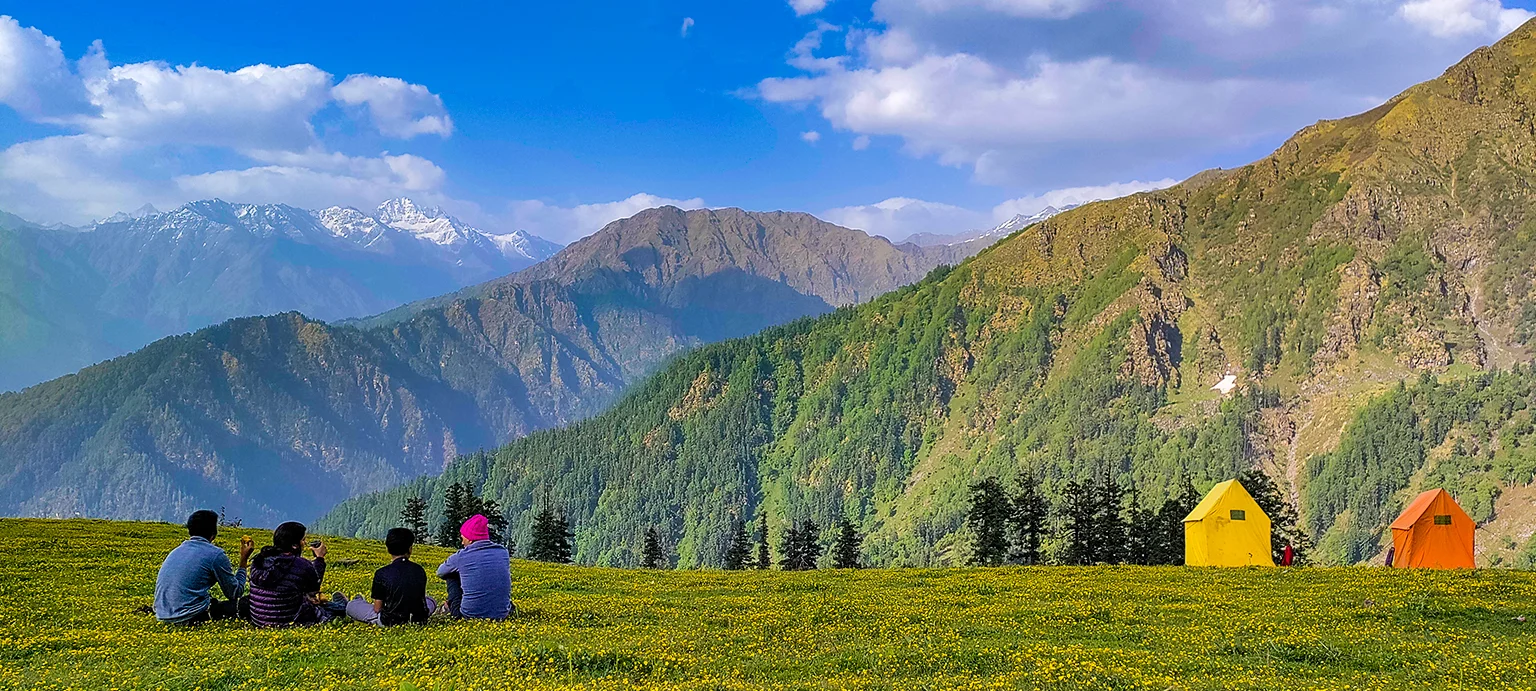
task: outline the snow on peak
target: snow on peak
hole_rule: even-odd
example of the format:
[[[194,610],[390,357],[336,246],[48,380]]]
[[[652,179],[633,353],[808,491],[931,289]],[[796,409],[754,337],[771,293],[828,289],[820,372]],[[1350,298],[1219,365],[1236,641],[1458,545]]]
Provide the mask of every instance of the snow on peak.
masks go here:
[[[102,220],[101,223],[120,223],[148,217],[160,215],[161,213],[158,209],[151,204],[147,203],[133,211],[126,212],[120,211]]]
[[[433,220],[447,220],[457,223],[458,221],[450,216],[439,207],[421,207],[409,198],[400,197],[385,201],[378,206],[376,211],[379,217],[387,223],[404,222],[418,223]]]
[[[356,241],[374,237],[381,233],[386,226],[378,219],[352,207],[333,206],[314,213],[320,223],[338,237]]]
[[[1075,208],[1080,205],[1074,204],[1059,208],[1052,206],[1048,206],[1032,215],[1019,214],[997,226],[983,235],[985,237],[1000,235],[1008,235],[1023,229],[1029,226]]]

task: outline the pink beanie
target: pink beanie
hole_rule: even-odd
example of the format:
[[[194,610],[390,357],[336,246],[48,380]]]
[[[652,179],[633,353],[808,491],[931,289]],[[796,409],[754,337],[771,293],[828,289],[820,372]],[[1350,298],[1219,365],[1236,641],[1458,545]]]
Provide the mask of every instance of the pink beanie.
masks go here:
[[[484,540],[489,539],[489,524],[488,520],[484,515],[476,514],[464,522],[460,531],[463,537],[472,541]]]

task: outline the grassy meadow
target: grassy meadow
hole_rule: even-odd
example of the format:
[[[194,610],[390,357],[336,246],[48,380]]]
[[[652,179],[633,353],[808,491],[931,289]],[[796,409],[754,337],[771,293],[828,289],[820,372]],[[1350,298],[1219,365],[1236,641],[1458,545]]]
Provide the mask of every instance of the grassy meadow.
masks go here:
[[[1496,570],[1460,573],[1398,572],[1370,568],[1235,570],[1136,567],[827,571],[800,573],[646,572],[514,563],[513,594],[523,613],[507,623],[434,623],[386,630],[349,622],[304,629],[260,630],[225,621],[193,629],[166,627],[136,610],[151,603],[156,567],[185,531],[168,524],[0,519],[0,688],[59,689],[686,689],[1081,689],[1530,689],[1536,677],[1536,573]],[[372,571],[387,559],[380,542],[332,540],[327,591],[365,592]],[[217,541],[233,554],[242,533],[266,543],[263,531],[224,530]],[[448,551],[424,547],[417,560],[433,568]],[[445,589],[435,579],[428,593],[442,598]]]

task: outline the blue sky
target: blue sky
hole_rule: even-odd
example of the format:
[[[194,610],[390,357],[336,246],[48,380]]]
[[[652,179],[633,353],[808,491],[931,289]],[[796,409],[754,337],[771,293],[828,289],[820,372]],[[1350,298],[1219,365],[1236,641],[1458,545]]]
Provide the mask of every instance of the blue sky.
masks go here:
[[[1530,2],[1481,0],[774,0],[725,2],[409,3],[82,3],[8,2],[0,34],[0,207],[39,221],[78,223],[150,202],[162,207],[207,195],[240,201],[368,207],[391,195],[412,196],[499,231],[523,227],[564,242],[653,203],[803,210],[895,238],[917,231],[959,232],[1042,207],[1164,184],[1209,167],[1240,165],[1265,154],[1301,125],[1364,110],[1497,38],[1529,16]]]

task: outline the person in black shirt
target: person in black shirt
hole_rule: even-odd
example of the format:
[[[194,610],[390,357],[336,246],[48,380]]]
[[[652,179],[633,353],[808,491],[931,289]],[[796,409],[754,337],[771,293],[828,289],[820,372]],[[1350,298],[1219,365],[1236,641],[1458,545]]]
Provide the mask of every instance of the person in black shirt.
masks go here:
[[[371,589],[372,604],[359,595],[347,604],[346,612],[350,617],[359,621],[385,626],[409,623],[425,623],[438,605],[425,594],[427,577],[423,568],[409,559],[415,538],[411,530],[397,527],[387,532],[385,544],[394,561],[375,572]]]

